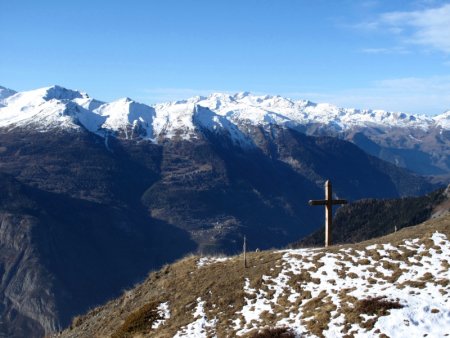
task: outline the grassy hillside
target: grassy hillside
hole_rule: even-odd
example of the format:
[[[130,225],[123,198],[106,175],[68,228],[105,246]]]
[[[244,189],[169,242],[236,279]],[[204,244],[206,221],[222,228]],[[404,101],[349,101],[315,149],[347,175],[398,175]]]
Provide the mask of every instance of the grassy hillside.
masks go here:
[[[62,337],[217,337],[241,336],[246,337],[265,337],[278,335],[267,333],[277,331],[279,337],[291,337],[298,335],[305,337],[353,337],[358,335],[384,337],[400,333],[408,337],[431,336],[444,336],[450,332],[450,283],[449,278],[450,256],[450,215],[446,214],[417,226],[409,227],[387,236],[356,244],[331,247],[327,249],[305,249],[256,252],[248,254],[248,268],[244,268],[241,256],[221,258],[190,256],[149,275],[145,282],[126,292],[120,297],[74,320],[71,327],[62,333]]]

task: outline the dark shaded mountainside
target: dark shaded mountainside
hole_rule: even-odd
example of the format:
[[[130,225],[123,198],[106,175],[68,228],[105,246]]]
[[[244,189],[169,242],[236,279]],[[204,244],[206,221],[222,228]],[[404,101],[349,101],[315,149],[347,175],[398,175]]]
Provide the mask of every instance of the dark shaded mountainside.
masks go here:
[[[428,130],[392,127],[388,131],[377,128],[356,128],[341,135],[344,139],[351,141],[369,154],[389,162],[423,175],[428,175],[437,181],[445,182],[449,183],[450,151],[450,131],[434,128]]]
[[[413,197],[406,197],[398,199],[364,199],[344,206],[338,209],[333,219],[332,234],[333,244],[356,243],[378,237],[387,235],[403,228],[421,223],[431,218],[435,218],[446,212],[450,211],[450,186],[443,190],[443,188],[423,196]],[[291,248],[297,248],[317,246],[323,246],[324,242],[324,229],[323,227],[297,242],[288,246]]]
[[[0,268],[1,278],[0,301],[0,336],[17,337],[38,337],[67,325],[72,317],[112,297],[142,278],[150,271],[193,251],[205,253],[234,253],[241,248],[243,234],[250,240],[250,249],[283,246],[311,232],[321,223],[322,211],[307,205],[307,199],[321,195],[324,179],[331,179],[338,195],[350,199],[393,197],[422,194],[433,189],[424,179],[366,154],[351,143],[327,137],[309,137],[292,130],[274,127],[269,132],[255,127],[252,136],[258,148],[247,149],[238,147],[224,135],[202,131],[194,141],[175,139],[158,144],[137,140],[123,140],[111,137],[105,139],[83,130],[69,131],[39,132],[28,129],[4,130],[0,132],[0,183],[2,194],[0,198]]]
[[[45,332],[51,332],[59,329],[62,323],[69,321],[73,314],[101,302],[120,291],[123,287],[137,281],[152,268],[183,255],[189,250],[194,250],[195,246],[182,230],[154,221],[146,221],[145,212],[138,216],[135,211],[125,207],[110,207],[94,202],[74,198],[44,191],[24,185],[3,173],[0,177],[0,186],[2,193],[0,212],[0,270],[2,278],[0,287],[1,317],[0,331],[6,336],[28,337],[33,336],[43,336]],[[160,254],[164,247],[171,247],[170,251]]]

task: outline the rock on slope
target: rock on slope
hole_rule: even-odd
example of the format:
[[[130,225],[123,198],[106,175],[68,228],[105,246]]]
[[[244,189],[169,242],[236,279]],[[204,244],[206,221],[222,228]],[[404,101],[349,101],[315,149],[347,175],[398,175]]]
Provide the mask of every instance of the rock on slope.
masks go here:
[[[251,336],[264,327],[287,327],[303,337],[377,337],[381,335],[400,337],[425,336],[442,337],[450,332],[450,282],[449,278],[450,234],[450,213],[443,216],[377,239],[352,245],[334,246],[327,249],[300,249],[249,253],[248,268],[244,270],[242,257],[189,257],[151,274],[145,282],[133,289],[126,291],[122,296],[74,320],[70,328],[63,332],[62,337],[84,337],[101,336],[126,337],[136,335],[146,337],[168,337]]]

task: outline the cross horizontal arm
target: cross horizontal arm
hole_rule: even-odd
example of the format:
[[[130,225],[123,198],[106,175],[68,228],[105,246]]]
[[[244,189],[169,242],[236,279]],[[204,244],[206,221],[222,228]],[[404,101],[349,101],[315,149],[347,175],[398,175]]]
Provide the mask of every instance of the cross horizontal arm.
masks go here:
[[[310,203],[308,204],[312,206],[315,205],[326,205],[327,203],[327,201],[325,200],[311,200],[307,203]]]
[[[332,204],[334,205],[339,204],[347,204],[348,202],[347,200],[339,199],[335,199],[337,200],[332,200]]]

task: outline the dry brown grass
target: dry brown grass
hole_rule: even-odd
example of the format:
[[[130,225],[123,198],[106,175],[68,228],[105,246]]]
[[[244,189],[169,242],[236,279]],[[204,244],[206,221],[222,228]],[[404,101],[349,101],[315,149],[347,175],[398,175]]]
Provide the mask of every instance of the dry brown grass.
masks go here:
[[[124,338],[133,337],[138,334],[142,334],[150,331],[153,323],[158,320],[162,318],[158,313],[157,309],[159,302],[153,302],[143,306],[143,307],[134,312],[126,318],[124,323],[121,326],[110,338]]]
[[[265,328],[261,330],[256,330],[245,337],[250,338],[295,338],[296,336],[293,330],[289,328],[285,327],[273,327],[269,328]]]
[[[323,337],[323,331],[327,329],[331,318],[331,312],[336,310],[336,305],[331,301],[331,297],[323,290],[317,297],[313,298],[305,303],[302,307],[304,318],[308,331],[317,336]]]
[[[365,314],[372,315],[383,316],[388,314],[388,310],[393,309],[398,309],[404,307],[397,301],[388,300],[383,297],[376,297],[374,298],[369,298],[362,300],[357,301],[355,305],[355,311],[360,314]]]
[[[152,337],[172,337],[181,327],[185,326],[194,320],[192,313],[194,312],[197,305],[197,298],[201,297],[204,302],[204,310],[208,319],[217,319],[216,333],[220,337],[230,336],[230,318],[239,318],[235,313],[245,305],[245,299],[256,297],[251,294],[245,294],[243,286],[247,277],[252,288],[265,290],[269,298],[272,297],[274,291],[268,289],[268,283],[262,281],[263,275],[276,277],[280,272],[281,254],[275,254],[270,252],[248,253],[248,268],[244,269],[240,256],[228,261],[212,263],[204,267],[196,267],[198,257],[192,256],[183,259],[153,275],[141,287],[143,291],[152,290],[156,292],[141,293],[139,297],[147,297],[148,301],[155,300],[157,296],[159,302],[169,302],[171,313],[171,319],[168,324],[155,331],[145,331]],[[115,317],[116,322],[122,322],[122,326],[116,328],[113,332],[120,333],[123,325],[138,325],[139,316],[128,318]],[[271,326],[276,324],[276,316],[267,313],[262,316],[263,323]],[[135,306],[138,300],[134,297],[126,301],[127,305]]]
[[[342,332],[348,334],[352,324],[357,324],[370,331],[374,326],[379,317],[387,315],[389,310],[404,307],[397,301],[388,300],[382,297],[369,298],[361,300],[348,295],[349,290],[342,290],[339,294],[341,301],[341,306],[340,313],[344,314],[345,320],[344,331]],[[375,317],[365,320],[361,315],[370,315]]]
[[[237,335],[232,329],[234,320],[244,318],[236,313],[240,311],[249,298],[255,298],[252,294],[243,292],[245,282],[247,278],[251,286],[267,293],[268,297],[273,297],[273,291],[269,290],[270,281],[263,281],[262,276],[277,277],[281,271],[282,253],[265,251],[248,254],[248,268],[244,269],[241,257],[235,257],[227,261],[215,263],[199,268],[196,264],[199,257],[190,256],[151,274],[145,282],[123,294],[123,296],[108,303],[73,321],[72,330],[66,330],[62,337],[110,337],[112,334],[136,330],[136,335],[140,335],[138,328],[149,324],[152,319],[151,304],[156,305],[162,302],[168,302],[171,313],[171,319],[159,329],[142,334],[146,337],[160,338],[171,337],[184,326],[192,322],[199,296],[205,302],[204,309],[207,319],[218,319],[215,334],[219,337],[231,337]],[[366,321],[362,315],[374,312],[373,316],[385,315],[395,303],[384,299],[371,299],[362,301],[348,295],[351,290],[338,290],[341,307],[338,311],[326,292],[312,299],[311,292],[305,290],[304,285],[308,283],[318,284],[321,280],[312,278],[311,271],[317,271],[323,262],[318,262],[326,252],[339,254],[342,258],[341,262],[347,261],[353,264],[367,266],[367,270],[373,272],[374,277],[366,279],[368,286],[380,282],[395,283],[402,272],[397,264],[386,262],[382,259],[374,263],[392,272],[391,276],[378,275],[368,259],[359,255],[356,259],[347,254],[342,254],[342,249],[352,248],[354,255],[356,250],[364,251],[367,245],[389,243],[395,246],[403,245],[405,239],[420,238],[417,246],[423,243],[433,248],[434,244],[427,240],[436,230],[450,237],[450,215],[442,219],[437,219],[416,227],[405,228],[393,234],[354,245],[334,246],[322,251],[316,251],[310,256],[302,254],[304,262],[312,262],[315,266],[309,270],[303,269],[297,274],[291,273],[288,286],[300,296],[292,303],[288,301],[288,292],[280,296],[277,303],[273,307],[275,314],[265,313],[259,325],[274,328],[280,319],[301,308],[304,315],[305,323],[312,334],[320,336],[328,324],[334,311],[344,314],[347,332],[341,333],[351,335],[350,328],[353,323],[369,328],[373,325],[373,320]],[[449,279],[436,280],[429,275],[424,275],[422,279],[406,282],[399,286],[425,287],[425,283],[436,283],[448,289]],[[416,252],[401,246],[401,252],[389,251],[388,257],[408,264],[408,260]],[[342,263],[337,269],[338,278],[355,278]],[[370,256],[374,259],[382,257],[373,249]],[[442,261],[442,269],[448,269],[450,260]],[[147,304],[148,312],[144,311]]]

